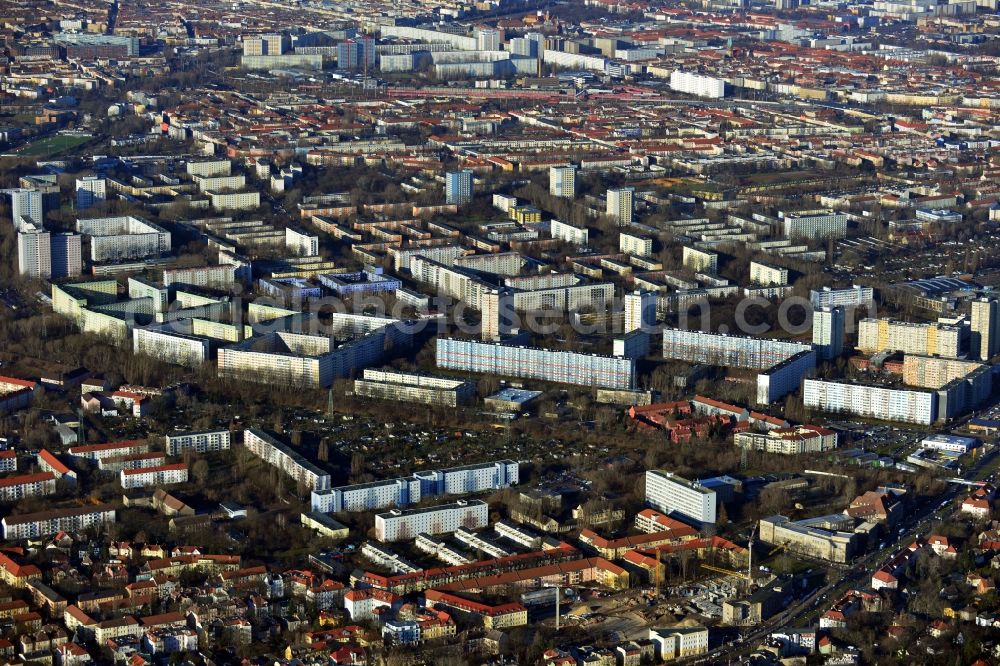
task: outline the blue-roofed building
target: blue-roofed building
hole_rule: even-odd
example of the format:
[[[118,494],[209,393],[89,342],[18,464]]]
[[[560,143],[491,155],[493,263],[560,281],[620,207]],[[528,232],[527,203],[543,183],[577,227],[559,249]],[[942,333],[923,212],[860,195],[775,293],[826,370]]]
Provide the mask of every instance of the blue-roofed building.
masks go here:
[[[996,419],[973,418],[968,421],[967,426],[971,432],[987,435],[995,435],[1000,433],[1000,420]]]

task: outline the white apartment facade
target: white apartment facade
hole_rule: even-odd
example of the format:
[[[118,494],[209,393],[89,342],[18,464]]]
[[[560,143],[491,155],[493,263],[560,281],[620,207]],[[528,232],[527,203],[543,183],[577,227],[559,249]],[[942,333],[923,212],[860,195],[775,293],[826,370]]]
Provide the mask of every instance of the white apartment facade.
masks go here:
[[[330,488],[330,475],[317,467],[279,441],[262,431],[252,428],[244,430],[244,444],[249,451],[271,465],[277,468],[297,481],[306,485],[314,491],[326,490]]]
[[[150,444],[142,440],[125,440],[121,441],[103,444],[83,445],[70,447],[67,451],[70,456],[77,458],[95,462],[102,459],[136,454],[141,453],[146,453],[150,451]]]
[[[656,321],[657,296],[653,291],[637,291],[623,295],[624,312],[623,333],[629,333],[636,330],[648,330],[655,325]]]
[[[576,167],[571,165],[557,166],[550,167],[549,174],[550,195],[555,196],[569,198],[575,197],[576,191]]]
[[[27,231],[17,232],[18,274],[34,278],[49,279],[52,275],[50,233],[39,228],[34,228]]]
[[[809,211],[783,212],[779,213],[784,235],[790,238],[808,238],[812,239],[833,238],[841,238],[847,235],[847,214],[830,210],[818,210],[816,211]]]
[[[168,325],[163,327],[151,328],[133,328],[133,352],[138,355],[145,355],[167,363],[189,367],[196,367],[208,361],[210,357],[210,341],[205,338],[173,332]]]
[[[246,180],[245,175],[235,175],[205,176],[197,175],[193,176],[193,180],[197,186],[199,192],[221,191],[236,190],[245,188],[246,184]]]
[[[296,255],[301,256],[315,257],[319,255],[319,236],[306,233],[294,229],[290,227],[285,227],[285,248]]]
[[[682,265],[696,272],[701,272],[714,275],[718,270],[718,254],[713,252],[709,252],[686,246],[682,248]]]
[[[487,527],[489,523],[487,503],[480,500],[459,501],[454,503],[424,508],[407,510],[395,510],[375,515],[376,539],[381,542],[391,542],[414,539],[419,534],[424,533],[433,535],[454,532],[462,527],[469,529],[479,529]]]
[[[722,79],[676,70],[671,73],[669,84],[671,89],[683,93],[703,97],[718,99],[725,96],[725,83]]]
[[[406,477],[333,488],[325,491],[317,491],[312,494],[312,510],[328,513],[377,510],[392,506],[404,507],[432,496],[469,494],[503,489],[519,484],[519,463],[511,460],[500,460],[446,469],[422,471]]]
[[[702,524],[714,524],[717,518],[717,500],[715,491],[671,473],[658,470],[647,470],[645,477],[646,504],[664,513],[677,515]]]
[[[188,451],[201,454],[226,450],[230,450],[232,437],[230,430],[216,430],[212,431],[186,432],[165,436],[165,450],[168,456],[176,456]]]
[[[188,162],[186,165],[186,171],[189,176],[212,177],[230,175],[232,166],[228,159],[210,160],[194,162]]]
[[[472,384],[463,380],[459,380],[383,370],[366,369],[362,378],[354,381],[354,394],[359,396],[453,407],[469,402],[474,394],[475,388]]]
[[[803,383],[803,401],[807,408],[836,413],[850,414],[890,421],[895,421],[928,425],[935,421],[937,414],[937,394],[932,392],[886,388],[878,386],[869,386],[813,379],[805,379]]]
[[[171,233],[147,220],[133,216],[118,216],[102,218],[82,218],[77,220],[77,232],[90,237],[91,251],[91,260],[95,262],[129,259],[136,259],[170,253],[171,247]]]
[[[82,210],[93,206],[106,200],[107,194],[106,179],[96,176],[87,176],[76,180],[76,208]]]
[[[871,303],[874,299],[874,289],[870,287],[854,286],[849,288],[837,289],[826,287],[820,290],[810,290],[810,301],[814,307],[855,307]]]
[[[550,236],[554,239],[560,240],[577,246],[584,247],[588,245],[589,241],[589,230],[585,227],[578,227],[553,219],[549,223]]]
[[[622,188],[618,189],[608,189],[606,195],[606,214],[616,220],[620,226],[626,226],[632,223],[634,212],[634,188]]]
[[[89,528],[115,522],[116,514],[114,507],[105,505],[57,509],[34,513],[5,516],[1,522],[6,540],[35,538],[57,533],[61,531],[73,533],[85,530]]]
[[[323,491],[312,492],[312,510],[325,513],[353,512],[383,509],[392,506],[404,506],[421,501],[421,483],[413,476],[402,478],[386,480],[333,488]]]
[[[606,388],[630,389],[634,387],[636,363],[634,359],[629,359],[566,351],[514,346],[497,343],[438,337],[436,349],[437,366],[441,368],[515,377],[534,378],[552,382]]]
[[[840,355],[843,351],[845,328],[845,317],[844,310],[838,306],[833,308],[819,308],[813,312],[812,327],[812,341],[820,358],[827,359],[833,359]]]
[[[260,193],[256,191],[246,191],[242,192],[209,192],[211,207],[215,210],[255,210],[260,207]]]
[[[188,469],[185,463],[177,463],[151,467],[124,469],[120,471],[120,483],[123,489],[128,489],[184,483],[188,482]]]
[[[789,277],[788,269],[759,262],[750,261],[750,281],[756,285],[769,286],[783,286],[788,285]]]
[[[35,497],[53,494],[56,490],[56,476],[49,471],[10,477],[0,480],[0,502],[15,502],[28,497]]]
[[[766,433],[742,432],[734,435],[734,444],[739,447],[773,454],[786,455],[795,455],[805,453],[825,452],[837,448],[838,442],[838,436],[836,432],[819,426],[809,425],[802,425],[788,428],[780,428],[771,430]]]
[[[39,189],[27,188],[18,188],[10,191],[12,220],[16,229],[20,231],[25,223],[21,218],[26,218],[28,224],[42,225],[44,221],[43,193]]]

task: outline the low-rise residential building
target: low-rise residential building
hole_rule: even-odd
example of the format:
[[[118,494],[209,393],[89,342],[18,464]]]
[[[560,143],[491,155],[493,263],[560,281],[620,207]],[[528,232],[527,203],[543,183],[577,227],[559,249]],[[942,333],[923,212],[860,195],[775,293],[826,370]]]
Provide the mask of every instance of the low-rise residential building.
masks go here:
[[[30,581],[42,579],[42,572],[38,567],[32,564],[22,564],[0,551],[0,581],[15,589],[24,589]],[[23,601],[12,601],[0,606],[0,618],[8,619],[28,611],[28,604]],[[7,527],[5,522],[5,539],[20,538],[7,535]]]
[[[65,479],[71,482],[75,483],[77,478],[76,472],[70,469],[52,453],[46,449],[42,449],[37,456],[38,465],[41,470],[45,472],[50,472],[54,475],[56,479]]]
[[[612,560],[622,557],[626,552],[636,549],[650,549],[669,544],[676,544],[696,539],[699,535],[698,530],[686,524],[676,521],[671,521],[673,525],[665,529],[645,534],[609,539],[602,537],[589,529],[582,530],[580,536],[580,542],[587,548],[598,553],[603,557]]]
[[[709,630],[705,627],[684,627],[677,626],[668,628],[649,628],[649,638],[657,643],[660,660],[667,661],[691,657],[708,653],[709,647]]]
[[[349,535],[349,528],[326,514],[319,512],[301,513],[300,521],[303,526],[313,529],[321,535],[332,539],[339,540],[346,539]]]
[[[756,590],[746,598],[726,600],[722,606],[722,622],[727,625],[734,626],[755,626],[768,619],[785,608],[792,599],[797,591],[792,580],[780,578],[776,578],[768,584]]]
[[[905,507],[902,499],[894,493],[886,489],[865,492],[852,500],[845,513],[852,517],[868,521],[885,522],[891,525],[897,523],[904,513]]]
[[[229,430],[215,430],[211,431],[187,432],[165,435],[165,451],[167,455],[176,456],[188,451],[196,453],[204,453],[215,452],[229,449],[231,445],[231,434]]]
[[[28,539],[63,532],[72,533],[115,522],[115,509],[110,506],[102,504],[95,506],[77,507],[51,510],[34,513],[10,515],[3,518],[2,523],[5,539]]]
[[[96,463],[99,459],[150,452],[150,444],[143,440],[126,440],[122,441],[100,444],[83,445],[70,447],[66,452],[72,457]]]
[[[968,497],[962,503],[960,507],[961,513],[966,514],[978,520],[985,520],[989,518],[991,514],[991,505],[988,499],[980,497]]]
[[[683,524],[658,511],[650,508],[642,509],[636,516],[635,521],[635,528],[642,532],[647,534],[655,532],[659,532],[676,527]]]
[[[185,463],[176,463],[151,467],[128,469],[121,470],[120,475],[121,486],[126,489],[182,483],[186,483],[188,479],[188,469]]]
[[[344,594],[344,607],[352,621],[360,622],[373,619],[375,608],[393,608],[401,602],[401,598],[392,592],[373,588],[352,589]]]
[[[526,626],[528,622],[528,610],[523,604],[515,602],[492,605],[474,601],[452,594],[433,589],[425,591],[424,595],[428,606],[443,607],[450,611],[473,617],[487,630],[498,629],[508,629],[520,626]]]
[[[8,414],[28,406],[31,402],[39,387],[39,383],[0,375],[0,414]]]
[[[837,448],[838,436],[836,432],[819,426],[811,425],[803,425],[793,427],[772,429],[765,433],[751,432],[742,432],[734,434],[734,442],[736,446],[753,450],[776,454],[790,455],[808,453],[823,452]]]
[[[14,449],[0,450],[0,472],[12,472],[17,470],[17,453]]]
[[[25,498],[53,494],[56,490],[56,476],[51,472],[46,471],[37,473],[22,475],[0,479],[0,502],[15,502]]]
[[[131,469],[155,467],[167,464],[166,457],[162,452],[155,452],[141,453],[101,458],[98,462],[98,469],[103,472],[118,473],[125,469]]]

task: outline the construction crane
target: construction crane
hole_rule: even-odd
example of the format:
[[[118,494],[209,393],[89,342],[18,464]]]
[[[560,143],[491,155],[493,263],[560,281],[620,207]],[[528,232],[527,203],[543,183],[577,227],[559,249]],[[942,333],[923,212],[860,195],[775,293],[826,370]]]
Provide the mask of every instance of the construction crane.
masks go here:
[[[733,576],[745,580],[750,580],[750,575],[746,572],[740,572],[711,565],[700,563],[701,568],[718,573]]]
[[[660,585],[662,573],[661,551],[657,548],[655,551],[656,559],[656,564],[654,570],[654,581],[655,599],[659,599],[660,591]]]
[[[781,551],[785,551],[788,547],[788,543],[784,543],[777,546],[769,552],[767,557],[770,557]]]

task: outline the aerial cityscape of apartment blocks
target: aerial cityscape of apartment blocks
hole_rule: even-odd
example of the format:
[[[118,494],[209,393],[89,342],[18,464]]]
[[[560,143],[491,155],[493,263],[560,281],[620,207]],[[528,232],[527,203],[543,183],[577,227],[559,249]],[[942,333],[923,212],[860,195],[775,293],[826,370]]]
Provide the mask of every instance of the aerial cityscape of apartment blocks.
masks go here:
[[[0,192],[0,583],[0,656],[38,664],[489,664],[628,666],[663,662],[995,665],[1000,460],[1000,252],[1000,0],[875,0],[869,3],[735,2],[322,2],[46,3],[27,0],[4,6]]]

